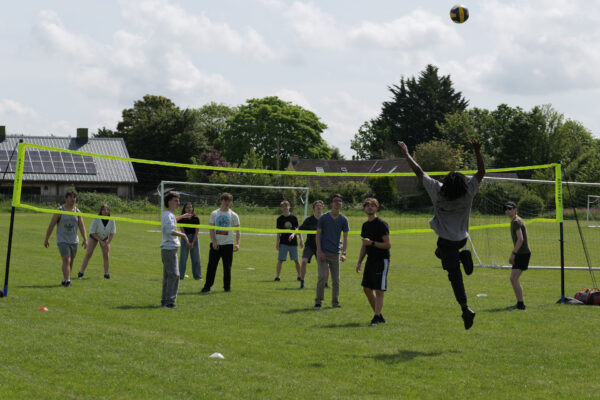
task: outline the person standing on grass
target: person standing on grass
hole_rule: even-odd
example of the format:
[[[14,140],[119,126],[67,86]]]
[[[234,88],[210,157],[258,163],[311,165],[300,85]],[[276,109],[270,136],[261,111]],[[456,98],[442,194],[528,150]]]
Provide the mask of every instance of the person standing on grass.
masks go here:
[[[49,248],[49,239],[56,224],[57,229],[56,232],[57,244],[62,260],[62,266],[63,278],[61,285],[68,288],[71,288],[71,273],[78,248],[79,240],[77,229],[80,231],[83,239],[82,247],[87,248],[87,235],[82,216],[63,214],[54,214],[48,226],[44,243],[45,248]],[[75,205],[77,198],[77,193],[73,190],[68,190],[65,195],[65,204],[59,207],[59,211],[81,212]]]
[[[349,229],[348,219],[340,212],[343,205],[343,197],[339,194],[334,194],[331,198],[330,206],[331,210],[320,217],[318,221],[316,239],[318,263],[318,279],[316,291],[316,296],[314,308],[319,310],[324,297],[324,291],[327,280],[327,272],[330,272],[332,280],[332,307],[339,308],[340,270],[339,261],[345,262],[346,257],[347,241]],[[340,254],[339,239],[343,231],[343,240]]]
[[[509,258],[509,262],[512,266],[510,277],[510,281],[512,285],[517,301],[516,305],[508,307],[509,310],[525,310],[526,308],[523,299],[523,290],[519,279],[522,273],[528,269],[531,253],[528,243],[526,226],[524,222],[517,214],[518,211],[517,206],[514,202],[510,201],[504,205],[505,214],[511,219],[510,231],[514,247]]]
[[[278,233],[276,236],[276,248],[278,251],[278,261],[276,267],[276,276],[275,281],[280,281],[280,276],[282,267],[282,263],[286,260],[289,252],[290,260],[294,261],[297,273],[297,280],[302,282],[300,267],[300,264],[298,260],[298,240],[297,236],[300,238],[300,249],[304,246],[302,235],[298,235],[295,233]],[[293,230],[298,229],[298,221],[297,217],[290,213],[291,204],[285,200],[280,203],[282,215],[277,218],[276,225],[277,229]]]
[[[305,245],[302,255],[302,262],[300,268],[300,287],[301,289],[305,288],[305,278],[307,265],[311,260],[313,256],[317,256],[316,234],[307,234]],[[313,215],[306,218],[298,229],[301,230],[317,230],[318,221],[322,214],[324,203],[320,200],[316,200],[313,204]],[[326,282],[328,281],[329,273],[327,270]]]
[[[89,244],[81,266],[80,272],[78,274],[78,279],[82,279],[83,277],[89,261],[95,249],[97,243],[100,245],[102,251],[104,266],[104,279],[110,279],[109,268],[109,256],[110,244],[116,231],[115,221],[101,218],[94,218],[90,227]],[[108,205],[105,204],[101,206],[99,213],[100,216],[110,216],[110,209]]]
[[[460,264],[462,262],[466,274],[470,275],[473,271],[473,263],[471,255],[468,250],[459,251],[465,246],[468,236],[469,218],[473,199],[485,174],[485,167],[481,150],[481,142],[477,140],[469,140],[476,156],[478,171],[469,181],[463,174],[453,171],[447,174],[441,182],[431,178],[418,164],[411,156],[405,143],[401,141],[397,142],[403,152],[410,167],[422,182],[434,206],[434,216],[430,221],[430,227],[438,234],[437,247],[435,254],[442,262],[443,269],[447,271],[449,280],[453,289],[454,295],[462,310],[462,317],[465,329],[472,328],[475,312],[468,307]]]
[[[239,250],[241,235],[241,231],[235,230],[235,245],[234,242],[234,231],[229,230],[209,229],[211,240],[209,254],[209,259],[207,268],[205,284],[201,292],[205,293],[210,291],[214,281],[219,260],[223,259],[223,287],[225,292],[230,292],[231,288],[231,272],[233,257],[233,253]],[[229,193],[223,193],[220,198],[221,204],[220,208],[213,211],[210,216],[209,225],[213,225],[217,227],[239,227],[240,223],[239,216],[230,208],[234,197]]]
[[[390,261],[390,251],[391,245],[388,224],[376,215],[379,208],[379,204],[376,198],[367,198],[362,205],[368,219],[362,226],[361,233],[362,243],[356,268],[356,272],[360,274],[363,258],[367,256],[362,282],[363,289],[369,303],[374,312],[374,316],[371,321],[370,325],[373,326],[386,322],[382,314],[382,310],[384,301],[384,295],[387,288],[387,277]]]
[[[198,238],[199,228],[183,227],[180,229],[188,238],[189,245],[186,245],[183,238],[180,239],[181,243],[180,251],[179,268],[180,280],[184,280],[187,265],[188,253],[191,257],[193,280],[202,280],[201,270],[200,255]],[[185,224],[199,225],[200,223],[199,219],[195,213],[193,204],[190,201],[183,204],[181,215],[188,214],[192,217],[179,219],[178,223]]]
[[[160,245],[161,249],[161,256],[163,264],[163,274],[162,289],[161,306],[172,309],[177,309],[176,302],[179,284],[179,272],[177,258],[177,252],[181,242],[176,237],[180,237],[189,245],[188,237],[177,229],[177,219],[190,218],[192,214],[183,214],[176,218],[174,212],[180,207],[180,197],[178,193],[170,191],[165,194],[164,199],[164,204],[167,209],[163,213],[161,223],[162,241]]]

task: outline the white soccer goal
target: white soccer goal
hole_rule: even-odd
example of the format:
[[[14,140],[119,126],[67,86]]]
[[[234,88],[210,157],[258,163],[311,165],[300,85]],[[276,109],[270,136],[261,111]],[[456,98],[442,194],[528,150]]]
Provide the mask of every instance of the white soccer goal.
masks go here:
[[[218,206],[219,202],[218,200],[222,192],[228,192],[234,195],[234,204],[239,204],[252,205],[276,209],[280,207],[280,200],[286,200],[292,203],[292,207],[301,208],[303,213],[302,217],[306,218],[308,214],[309,192],[309,187],[275,186],[245,185],[241,184],[215,183],[189,182],[177,181],[162,181],[157,189],[160,197],[167,191],[174,190],[180,193],[182,205],[185,201],[192,201],[196,206],[201,205],[211,205]],[[161,216],[164,209],[164,204],[161,200]],[[296,214],[300,220],[301,215]]]
[[[600,228],[600,196],[596,195],[587,195],[587,214],[586,218],[587,222],[587,227],[594,228]]]

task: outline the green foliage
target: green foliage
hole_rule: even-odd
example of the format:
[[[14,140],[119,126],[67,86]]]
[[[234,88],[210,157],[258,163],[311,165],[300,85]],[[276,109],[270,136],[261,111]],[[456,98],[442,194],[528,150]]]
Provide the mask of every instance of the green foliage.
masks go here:
[[[484,214],[504,214],[503,205],[508,201],[512,201],[517,203],[528,193],[526,188],[521,185],[513,183],[506,183],[491,181],[487,181],[480,189],[479,193],[475,199],[473,208]]]
[[[92,213],[99,213],[100,208],[103,204],[107,204],[110,207],[111,215],[129,213],[158,212],[159,208],[146,199],[130,200],[123,199],[114,194],[90,192],[79,192],[77,200],[77,205],[83,212]]]
[[[341,181],[328,188],[328,195],[326,200],[324,199],[325,203],[328,204],[330,196],[336,193],[343,195],[344,203],[348,205],[357,204],[361,204],[365,198],[372,196],[372,191],[369,185],[365,183],[353,181]]]
[[[217,145],[223,152],[228,161],[235,163],[241,163],[247,153],[253,150],[262,158],[265,166],[270,169],[282,169],[287,167],[291,155],[297,155],[302,158],[313,159],[329,159],[332,151],[320,135],[327,127],[315,114],[299,106],[281,100],[277,97],[266,97],[261,99],[250,99],[244,104],[239,107],[238,111],[229,122],[229,128],[217,141]]]
[[[468,101],[462,97],[461,93],[454,90],[450,76],[439,76],[437,67],[428,64],[418,78],[401,78],[400,85],[394,85],[389,88],[392,94],[392,100],[383,103],[381,113],[377,118],[362,126],[352,143],[352,147],[361,158],[379,158],[383,154],[401,154],[396,145],[396,140],[403,140],[412,152],[419,143],[427,142],[440,137],[440,132],[437,127],[437,123],[443,122],[446,114],[467,109]]]
[[[226,105],[213,102],[209,103],[196,110],[198,115],[198,127],[210,145],[217,146],[219,138],[224,135],[226,131],[230,128],[230,120],[234,117],[238,110],[237,107],[231,107]]]
[[[368,180],[368,184],[374,197],[379,201],[381,206],[385,206],[389,207],[397,202],[398,198],[398,192],[395,180],[393,177],[370,177]]]
[[[453,147],[450,143],[433,140],[428,142],[418,144],[414,153],[414,158],[425,171],[451,171],[461,169],[464,165],[465,152],[458,147]]]
[[[528,193],[519,200],[518,204],[519,212],[524,215],[531,216],[537,216],[541,215],[544,211],[544,203],[542,199],[538,196],[532,193]]]

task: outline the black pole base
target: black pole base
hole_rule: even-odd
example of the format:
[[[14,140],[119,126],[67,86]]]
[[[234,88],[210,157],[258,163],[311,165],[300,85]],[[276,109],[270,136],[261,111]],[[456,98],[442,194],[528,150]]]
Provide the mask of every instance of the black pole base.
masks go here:
[[[557,304],[566,304],[567,302],[567,300],[564,296],[560,298],[556,303]]]

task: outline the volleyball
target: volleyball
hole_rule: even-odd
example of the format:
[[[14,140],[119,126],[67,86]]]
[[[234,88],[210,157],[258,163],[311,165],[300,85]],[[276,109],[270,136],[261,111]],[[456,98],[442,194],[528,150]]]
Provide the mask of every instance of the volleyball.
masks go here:
[[[456,5],[451,8],[450,12],[450,16],[452,20],[456,23],[464,23],[469,17],[469,12],[467,8],[463,6],[459,5]]]

